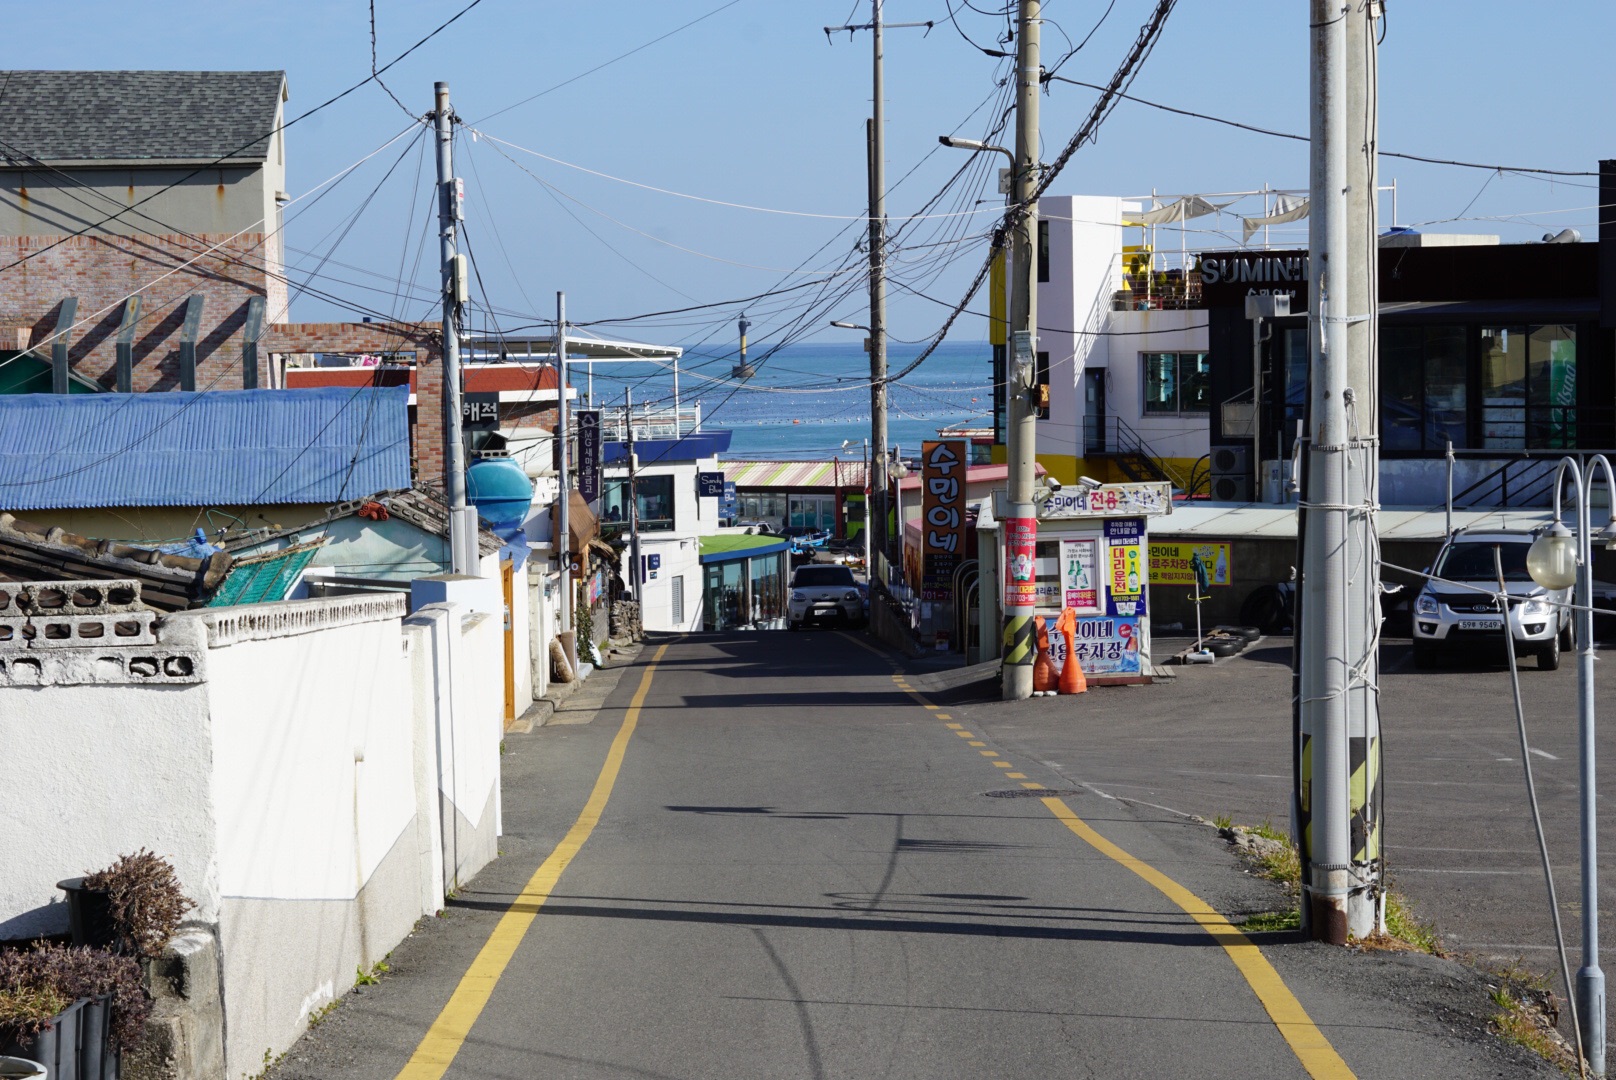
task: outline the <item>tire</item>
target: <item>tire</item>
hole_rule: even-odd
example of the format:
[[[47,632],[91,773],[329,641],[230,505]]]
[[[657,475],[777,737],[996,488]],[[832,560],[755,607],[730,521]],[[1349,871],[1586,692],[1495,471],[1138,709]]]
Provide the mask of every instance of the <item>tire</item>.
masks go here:
[[[1540,648],[1537,654],[1537,662],[1539,670],[1548,671],[1554,671],[1560,667],[1561,651],[1561,644],[1560,635],[1556,634],[1551,640],[1549,644]]]
[[[1419,639],[1414,639],[1412,643],[1412,658],[1414,667],[1423,670],[1429,670],[1437,665],[1437,657],[1434,645]]]
[[[800,622],[788,620],[788,631],[792,632],[796,632],[800,630],[802,625]]]
[[[1249,643],[1257,640],[1263,636],[1263,630],[1257,626],[1250,625],[1246,626],[1217,626],[1213,632],[1221,632],[1233,637],[1239,638]]]
[[[1242,639],[1222,638],[1208,638],[1203,640],[1203,648],[1217,658],[1225,658],[1238,654],[1243,648],[1245,643]]]
[[[1568,621],[1560,633],[1559,638],[1559,642],[1562,652],[1573,650],[1575,646],[1573,628],[1572,623]]]

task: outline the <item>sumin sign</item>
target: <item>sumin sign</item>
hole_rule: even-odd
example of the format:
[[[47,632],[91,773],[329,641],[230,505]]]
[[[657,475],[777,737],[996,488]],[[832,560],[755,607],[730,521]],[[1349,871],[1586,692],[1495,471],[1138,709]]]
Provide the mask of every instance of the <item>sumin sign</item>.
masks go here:
[[[1069,488],[1056,492],[1040,507],[1039,518],[1052,519],[1084,517],[1125,517],[1166,515],[1171,513],[1172,497],[1170,483],[1107,484],[1095,489]]]
[[[923,599],[947,599],[955,569],[964,558],[966,549],[965,492],[966,461],[963,441],[925,441],[922,447],[922,517],[921,538]]]

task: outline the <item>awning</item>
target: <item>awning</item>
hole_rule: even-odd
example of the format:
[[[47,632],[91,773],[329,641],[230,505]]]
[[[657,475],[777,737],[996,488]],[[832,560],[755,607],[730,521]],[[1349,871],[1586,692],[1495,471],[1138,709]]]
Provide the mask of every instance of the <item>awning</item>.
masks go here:
[[[862,460],[856,461],[813,460],[809,461],[731,461],[719,462],[726,481],[734,483],[738,489],[761,488],[814,489],[825,491],[846,490],[863,490],[866,485],[865,464]]]
[[[598,520],[588,503],[577,490],[570,490],[568,524],[571,537],[569,551],[575,555],[581,554],[599,534]],[[551,506],[551,547],[558,545],[560,518],[558,498]]]
[[[1243,243],[1248,243],[1254,233],[1265,226],[1289,223],[1308,217],[1310,210],[1310,202],[1308,197],[1282,194],[1277,196],[1273,213],[1264,217],[1250,218],[1243,218]]]

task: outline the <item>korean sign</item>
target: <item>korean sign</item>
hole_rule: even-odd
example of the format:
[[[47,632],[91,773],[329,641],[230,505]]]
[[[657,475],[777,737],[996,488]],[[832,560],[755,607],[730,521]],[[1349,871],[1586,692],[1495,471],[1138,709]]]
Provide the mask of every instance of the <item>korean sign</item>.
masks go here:
[[[1228,586],[1230,582],[1230,544],[1226,542],[1200,543],[1153,542],[1149,542],[1149,579],[1152,585],[1176,586],[1193,589],[1195,582],[1191,559],[1198,554],[1206,568],[1211,586]]]
[[[1067,538],[1060,541],[1061,606],[1073,608],[1080,616],[1102,613],[1099,589],[1097,550],[1100,538],[1093,536],[1074,538]]]
[[[577,488],[586,502],[594,502],[600,498],[602,469],[601,412],[597,410],[580,410],[577,414],[577,444],[578,450],[577,473]]]
[[[925,441],[922,446],[922,593],[924,599],[948,599],[955,568],[965,558],[966,544],[965,501],[965,443],[958,441]]]
[[[1076,623],[1075,650],[1082,671],[1087,675],[1140,674],[1141,633],[1139,619],[1103,617],[1099,618],[1079,618]],[[1050,658],[1058,667],[1067,661],[1064,635],[1050,632]]]
[[[1006,553],[1005,606],[1007,610],[1018,608],[1031,608],[1037,606],[1038,596],[1036,546],[1036,518],[1004,518]]]
[[[1145,522],[1139,518],[1108,519],[1105,523],[1107,551],[1107,613],[1114,616],[1137,617],[1145,614],[1146,566],[1144,556]]]
[[[462,425],[465,431],[492,431],[498,428],[499,415],[498,411],[499,397],[497,392],[467,392],[462,394],[461,403]]]
[[[1166,483],[1105,484],[1097,488],[1068,488],[1054,493],[1040,509],[1039,516],[1044,519],[1103,516],[1153,516],[1170,514],[1172,509],[1171,486]]]

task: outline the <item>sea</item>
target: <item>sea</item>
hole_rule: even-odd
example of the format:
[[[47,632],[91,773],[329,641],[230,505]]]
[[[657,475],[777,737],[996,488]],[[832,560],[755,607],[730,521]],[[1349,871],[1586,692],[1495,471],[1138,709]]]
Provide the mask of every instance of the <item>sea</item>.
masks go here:
[[[819,459],[859,457],[870,432],[869,358],[858,341],[846,344],[802,343],[773,348],[766,342],[753,343],[748,353],[757,373],[747,380],[732,378],[736,349],[700,346],[687,349],[679,364],[679,398],[682,409],[700,403],[703,429],[728,429],[733,435],[727,459]],[[889,386],[888,439],[907,455],[918,453],[922,440],[936,438],[940,427],[992,426],[991,346],[984,342],[944,342],[915,370]],[[614,363],[593,365],[593,404],[604,409],[622,403],[625,389],[632,388],[635,405],[670,406],[674,395],[672,366]],[[893,343],[888,347],[888,370],[896,374],[919,355],[925,346]],[[589,384],[588,361],[575,360],[572,367],[573,385],[584,390]]]

